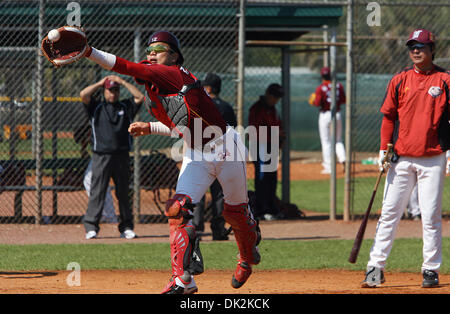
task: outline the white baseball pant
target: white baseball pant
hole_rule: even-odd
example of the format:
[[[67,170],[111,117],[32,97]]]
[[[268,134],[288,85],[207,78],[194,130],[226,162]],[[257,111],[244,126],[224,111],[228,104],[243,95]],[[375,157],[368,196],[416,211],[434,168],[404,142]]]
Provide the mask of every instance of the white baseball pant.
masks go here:
[[[190,196],[194,204],[199,202],[210,186],[214,181],[217,178],[222,187],[224,196],[224,201],[230,205],[236,205],[248,202],[247,186],[246,163],[247,153],[239,135],[233,128],[228,128],[227,132],[217,140],[207,144],[208,148],[204,150],[209,152],[202,155],[196,150],[186,148],[176,188],[176,194],[184,194]]]
[[[410,197],[409,202],[407,208],[407,212],[413,216],[414,217],[420,215],[420,209],[418,199],[418,190],[417,183],[414,187]]]
[[[327,111],[319,113],[319,133],[321,142],[322,152],[322,165],[325,171],[331,171],[331,130],[332,120],[331,111],[329,110]],[[340,112],[336,112],[336,144],[335,149],[337,158],[339,163],[345,162],[346,158],[344,145],[342,141],[342,121]]]
[[[442,199],[446,162],[445,153],[436,156],[428,157],[400,157],[396,163],[392,163],[387,173],[384,194],[381,216],[378,222],[374,242],[370,252],[370,258],[367,266],[384,269],[392,247],[397,227],[414,187],[417,182],[419,205],[422,219],[423,235],[423,258],[422,269],[439,271],[442,260],[442,231],[441,220]]]

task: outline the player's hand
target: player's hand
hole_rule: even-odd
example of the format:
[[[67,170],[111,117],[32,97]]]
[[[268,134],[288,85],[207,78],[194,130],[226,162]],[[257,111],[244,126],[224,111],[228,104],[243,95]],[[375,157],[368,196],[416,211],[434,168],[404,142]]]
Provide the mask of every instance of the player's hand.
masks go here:
[[[106,76],[104,77],[99,81],[98,82],[99,85],[102,86],[104,85],[104,83],[108,77]]]
[[[128,131],[132,137],[137,137],[145,135],[149,135],[150,133],[149,123],[147,122],[134,122],[132,123],[131,123],[128,129]]]
[[[125,81],[120,77],[116,75],[110,75],[109,74],[108,79],[117,83],[120,85],[123,85]]]
[[[386,153],[387,155],[387,150],[380,150],[379,153],[378,162],[379,170],[382,171],[387,171],[390,166],[391,166],[389,161],[388,159],[385,163],[384,161]]]

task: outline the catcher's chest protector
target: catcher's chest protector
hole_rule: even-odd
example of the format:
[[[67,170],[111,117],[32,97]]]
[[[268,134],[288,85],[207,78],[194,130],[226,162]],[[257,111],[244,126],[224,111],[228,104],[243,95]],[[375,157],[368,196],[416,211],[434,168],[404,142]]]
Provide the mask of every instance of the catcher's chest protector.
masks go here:
[[[151,100],[149,102],[146,97],[145,103],[148,111],[156,117],[160,121],[170,128],[176,127],[179,129],[189,126],[190,120],[190,108],[186,98],[187,93],[192,89],[201,87],[201,82],[197,80],[193,84],[184,85],[180,91],[176,94],[160,95],[158,89],[153,86],[147,86],[147,91]]]

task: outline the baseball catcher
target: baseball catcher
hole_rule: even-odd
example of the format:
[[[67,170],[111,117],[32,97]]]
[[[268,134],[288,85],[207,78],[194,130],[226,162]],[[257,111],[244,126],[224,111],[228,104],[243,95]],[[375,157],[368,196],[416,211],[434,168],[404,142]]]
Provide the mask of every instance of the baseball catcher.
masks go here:
[[[261,262],[257,245],[260,240],[259,228],[248,205],[246,166],[247,152],[239,134],[232,128],[227,126],[219,111],[201,85],[200,81],[182,65],[184,60],[178,38],[172,33],[165,31],[157,31],[149,37],[146,51],[147,59],[139,63],[134,63],[104,51],[86,45],[86,49],[78,49],[81,55],[108,70],[133,77],[140,84],[144,84],[148,97],[146,101],[148,110],[159,122],[133,122],[129,128],[130,135],[137,136],[153,134],[168,135],[176,135],[183,138],[186,150],[184,154],[175,194],[166,204],[165,214],[169,220],[172,272],[172,276],[162,294],[191,294],[198,291],[194,276],[204,270],[198,248],[198,241],[192,221],[192,204],[198,203],[212,183],[217,179],[223,188],[224,198],[223,216],[233,229],[239,252],[237,267],[232,277],[231,284],[234,288],[240,288],[248,279],[252,272],[252,266]],[[49,61],[61,58],[57,54]],[[209,131],[210,137],[204,137],[205,131]],[[63,56],[71,53],[59,53]]]

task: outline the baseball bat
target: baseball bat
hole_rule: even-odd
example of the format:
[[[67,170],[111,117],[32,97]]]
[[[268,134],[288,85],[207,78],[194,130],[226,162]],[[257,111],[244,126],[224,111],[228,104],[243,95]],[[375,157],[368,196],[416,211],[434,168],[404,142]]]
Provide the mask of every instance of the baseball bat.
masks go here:
[[[384,173],[384,169],[380,170],[375,184],[369,204],[364,216],[357,234],[350,254],[349,261],[351,263],[355,263],[357,259],[367,225],[368,220],[369,216],[375,197],[383,172]],[[388,144],[388,148],[383,160],[383,164],[388,161],[388,157],[391,154],[393,146],[392,144]]]

